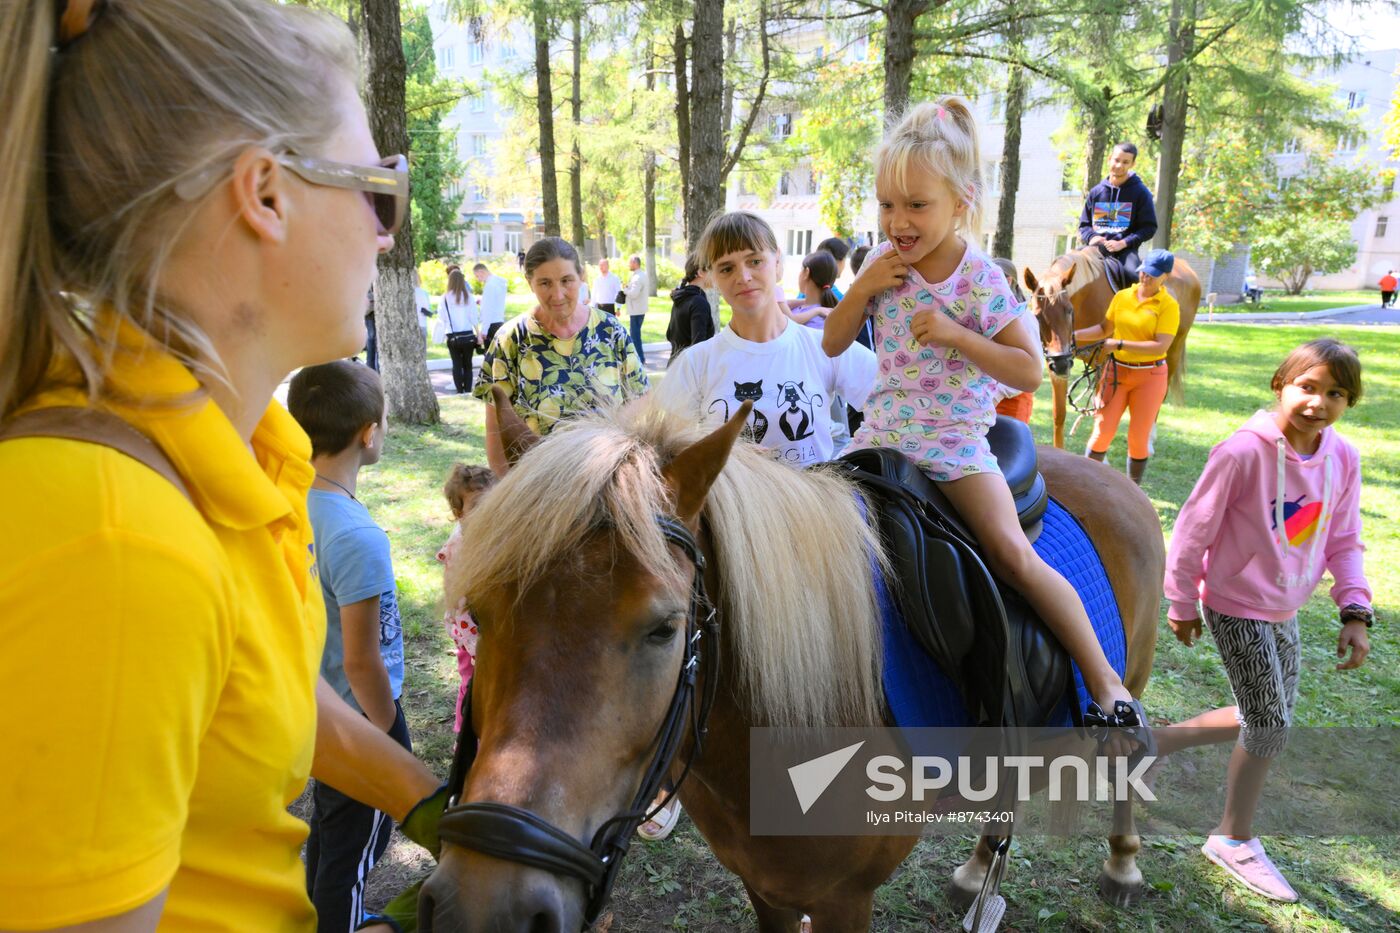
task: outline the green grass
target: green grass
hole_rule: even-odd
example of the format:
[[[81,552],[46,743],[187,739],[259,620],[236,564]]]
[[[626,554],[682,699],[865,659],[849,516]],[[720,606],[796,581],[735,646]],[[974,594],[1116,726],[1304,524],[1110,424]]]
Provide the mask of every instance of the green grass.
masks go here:
[[[1215,930],[1400,931],[1400,840],[1388,838],[1273,838],[1269,850],[1303,896],[1300,905],[1278,905],[1234,888],[1197,851],[1204,837],[1148,837],[1139,862],[1150,889],[1141,905],[1123,912],[1101,902],[1094,885],[1107,845],[1098,839],[1018,839],[1004,890],[1010,902],[1007,926],[1016,930],[1210,931]],[[1372,632],[1372,655],[1363,669],[1342,674],[1333,670],[1337,620],[1322,587],[1300,614],[1304,668],[1296,717],[1300,725],[1400,725],[1400,682],[1394,621],[1400,608],[1400,408],[1393,404],[1400,386],[1400,328],[1330,328],[1360,349],[1366,368],[1366,400],[1345,415],[1339,427],[1363,451],[1363,510],[1369,575],[1381,621]],[[445,775],[451,751],[451,708],[456,695],[456,669],[441,618],[440,573],[433,556],[450,531],[450,519],[438,487],[454,459],[484,463],[481,405],[467,398],[441,398],[444,425],[432,428],[393,427],[384,460],[361,478],[362,496],[391,537],[408,637],[407,710],[418,754]],[[1187,404],[1165,407],[1145,487],[1169,533],[1210,449],[1260,407],[1271,405],[1268,376],[1290,348],[1317,334],[1308,328],[1222,325],[1192,332]],[[615,891],[612,931],[703,930],[753,929],[755,921],[737,879],[718,866],[688,819],[666,843],[635,845]],[[924,841],[878,893],[874,930],[954,930],[961,920],[942,893],[950,871],[970,852],[971,838]],[[1145,704],[1155,721],[1176,721],[1231,700],[1214,645],[1208,637],[1191,650],[1178,645],[1163,622]],[[1393,806],[1392,774],[1346,775],[1374,791],[1381,806]],[[1048,385],[1038,393],[1032,427],[1041,441],[1050,439]],[[1121,469],[1126,458],[1124,430],[1110,451],[1110,463]],[[1083,424],[1068,446],[1081,449],[1088,431]],[[1217,814],[1202,813],[1202,832]]]
[[[1295,296],[1287,295],[1280,291],[1267,290],[1258,304],[1243,303],[1216,307],[1216,314],[1245,313],[1290,313],[1314,311],[1365,304],[1379,305],[1379,295],[1378,291],[1346,291],[1306,292]]]

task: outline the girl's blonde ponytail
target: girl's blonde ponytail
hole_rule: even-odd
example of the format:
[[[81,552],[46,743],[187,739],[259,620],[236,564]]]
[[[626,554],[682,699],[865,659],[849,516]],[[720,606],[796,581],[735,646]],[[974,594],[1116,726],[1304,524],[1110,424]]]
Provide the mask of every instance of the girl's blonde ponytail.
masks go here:
[[[945,180],[952,194],[967,206],[960,223],[961,232],[976,243],[980,239],[983,223],[984,184],[981,167],[978,129],[970,108],[960,97],[946,96],[934,102],[925,102],[907,110],[896,126],[888,132],[876,155],[876,176],[888,178],[899,189],[905,188],[905,175],[910,164],[918,165]]]

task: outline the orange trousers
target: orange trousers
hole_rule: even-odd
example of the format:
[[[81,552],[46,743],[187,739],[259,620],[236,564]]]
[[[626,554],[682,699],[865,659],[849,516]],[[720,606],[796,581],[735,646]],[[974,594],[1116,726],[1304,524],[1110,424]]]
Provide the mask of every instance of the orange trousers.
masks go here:
[[[1019,420],[1029,424],[1033,408],[1034,394],[1029,392],[1024,392],[1002,400],[996,407],[997,413]]]
[[[1164,364],[1146,368],[1135,368],[1110,362],[1104,368],[1099,385],[1098,398],[1100,406],[1094,417],[1094,429],[1089,441],[1089,449],[1097,453],[1107,452],[1115,436],[1124,411],[1129,412],[1128,453],[1131,459],[1145,459],[1149,457],[1150,436],[1168,389],[1168,367]]]

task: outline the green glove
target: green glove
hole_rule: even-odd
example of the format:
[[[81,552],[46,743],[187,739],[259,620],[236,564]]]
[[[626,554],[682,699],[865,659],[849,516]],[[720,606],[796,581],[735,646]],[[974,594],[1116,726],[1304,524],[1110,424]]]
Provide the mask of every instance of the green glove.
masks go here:
[[[417,933],[418,899],[421,888],[426,880],[426,876],[393,898],[378,914],[366,917],[355,929],[359,930],[377,924],[388,924],[398,933]]]
[[[440,853],[439,822],[446,808],[449,795],[447,784],[442,784],[436,792],[417,803],[408,813],[401,824],[400,829],[406,837],[428,850],[436,859]]]

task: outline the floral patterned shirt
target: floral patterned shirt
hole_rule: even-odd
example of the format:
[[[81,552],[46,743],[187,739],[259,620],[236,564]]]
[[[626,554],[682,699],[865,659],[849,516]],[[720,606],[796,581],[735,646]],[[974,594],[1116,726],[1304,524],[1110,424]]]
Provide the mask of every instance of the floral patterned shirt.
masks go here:
[[[602,397],[624,400],[643,395],[650,385],[627,331],[615,317],[593,308],[584,327],[570,339],[559,339],[540,326],[533,310],[500,329],[485,355],[473,395],[489,403],[492,386],[499,384],[509,396],[518,414],[533,431],[544,436],[565,416],[595,408]]]

